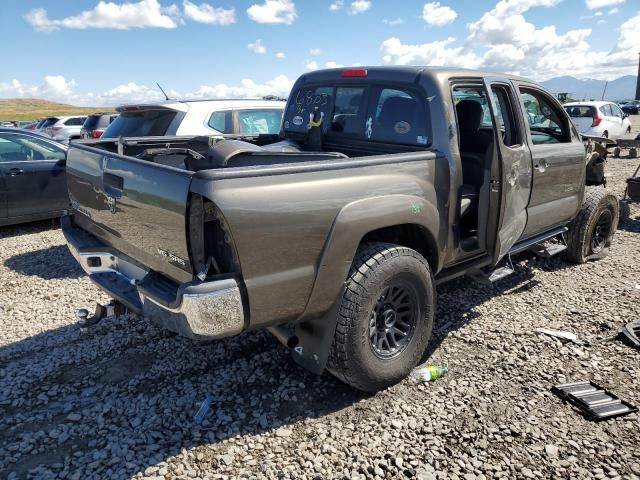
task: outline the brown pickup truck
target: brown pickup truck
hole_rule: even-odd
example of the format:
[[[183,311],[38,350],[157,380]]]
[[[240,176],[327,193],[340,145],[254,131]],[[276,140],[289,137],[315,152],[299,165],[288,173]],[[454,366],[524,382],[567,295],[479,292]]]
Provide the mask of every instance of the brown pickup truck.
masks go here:
[[[375,391],[404,379],[424,354],[433,326],[437,284],[465,274],[491,282],[512,273],[510,255],[526,250],[548,256],[560,253],[578,264],[605,255],[617,225],[618,200],[604,189],[603,160],[584,144],[561,105],[539,85],[522,78],[470,71],[415,67],[330,69],[306,74],[295,83],[286,108],[279,138],[144,138],[104,139],[72,144],[66,161],[71,210],[61,223],[71,251],[93,281],[130,310],[193,339],[217,338],[266,327],[290,348],[296,361],[317,373],[326,369],[358,390]]]

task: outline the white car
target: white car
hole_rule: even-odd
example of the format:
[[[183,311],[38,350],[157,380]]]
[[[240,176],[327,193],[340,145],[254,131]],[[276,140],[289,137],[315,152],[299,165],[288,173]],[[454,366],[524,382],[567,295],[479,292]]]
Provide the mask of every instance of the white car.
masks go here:
[[[225,134],[247,135],[278,134],[281,126],[282,117],[286,102],[277,100],[248,99],[244,100],[203,100],[171,101],[154,104],[123,105],[116,109],[120,115],[105,130],[101,138],[161,136],[189,136]]]
[[[563,105],[579,133],[586,135],[603,137],[615,140],[631,132],[631,124],[627,114],[623,112],[617,104],[611,102],[601,101],[594,101],[592,102],[582,102],[568,103]]]
[[[56,116],[54,117],[48,117],[47,120],[40,129],[44,134],[48,135],[58,142],[68,144],[70,140],[80,138],[80,131],[87,117],[85,116]]]

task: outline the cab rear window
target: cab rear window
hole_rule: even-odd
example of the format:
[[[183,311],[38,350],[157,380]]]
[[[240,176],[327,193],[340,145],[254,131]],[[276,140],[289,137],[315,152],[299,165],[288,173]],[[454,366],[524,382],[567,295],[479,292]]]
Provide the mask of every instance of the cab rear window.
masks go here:
[[[304,133],[308,130],[311,116],[317,109],[323,116],[323,133],[330,137],[344,137],[377,142],[426,146],[431,145],[428,100],[419,90],[404,86],[362,85],[343,85],[302,87],[290,97],[292,101],[288,105],[283,125],[285,132]]]

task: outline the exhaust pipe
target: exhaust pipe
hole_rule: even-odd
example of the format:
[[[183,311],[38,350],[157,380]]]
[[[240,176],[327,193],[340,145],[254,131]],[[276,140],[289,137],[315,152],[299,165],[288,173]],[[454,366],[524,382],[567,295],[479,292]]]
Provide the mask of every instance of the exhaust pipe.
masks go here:
[[[266,329],[281,343],[288,348],[293,349],[298,345],[299,341],[298,337],[295,335],[291,329],[286,327],[280,326],[273,326]]]

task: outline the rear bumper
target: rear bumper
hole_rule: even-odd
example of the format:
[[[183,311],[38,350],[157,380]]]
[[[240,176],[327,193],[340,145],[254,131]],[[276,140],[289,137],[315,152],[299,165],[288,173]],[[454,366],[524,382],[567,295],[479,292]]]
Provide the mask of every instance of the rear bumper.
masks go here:
[[[240,289],[236,280],[231,278],[209,282],[194,282],[178,285],[141,265],[134,260],[107,246],[94,236],[75,226],[70,215],[64,215],[61,220],[62,227],[70,252],[95,284],[133,311],[161,326],[187,337],[198,339],[215,339],[240,333],[244,329],[245,317]]]

